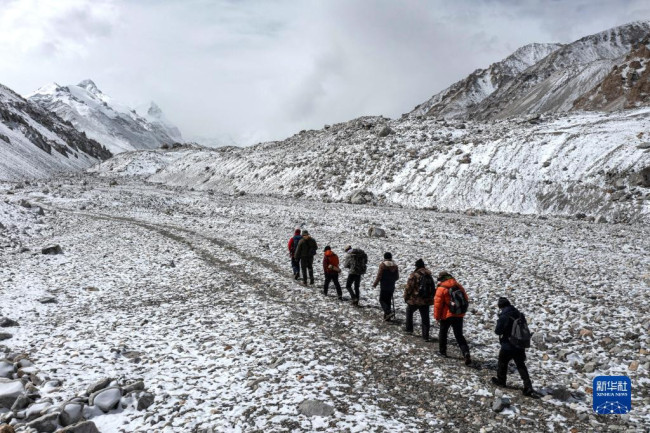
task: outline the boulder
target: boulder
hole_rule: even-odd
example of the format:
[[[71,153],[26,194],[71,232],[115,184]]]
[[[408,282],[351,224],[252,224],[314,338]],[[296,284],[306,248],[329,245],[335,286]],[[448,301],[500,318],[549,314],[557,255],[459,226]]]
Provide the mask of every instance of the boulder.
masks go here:
[[[16,412],[20,411],[26,408],[31,404],[33,403],[33,400],[28,397],[29,396],[24,395],[20,395],[15,401],[11,408],[11,411]]]
[[[0,379],[0,408],[11,408],[18,397],[24,393],[25,388],[21,380],[16,380]]]
[[[144,392],[138,396],[136,410],[141,411],[145,410],[148,408],[154,403],[155,397],[152,393],[146,392]]]
[[[103,412],[108,412],[116,408],[122,396],[122,393],[119,387],[108,387],[110,388],[103,389],[92,394],[89,399],[89,405],[93,405],[100,409]]]
[[[385,137],[391,134],[394,131],[388,126],[384,126],[378,134],[379,137]]]
[[[45,297],[38,299],[38,303],[39,302],[42,304],[50,304],[57,303],[57,301],[54,297],[48,296],[50,297]]]
[[[349,201],[352,204],[366,204],[370,202],[374,199],[374,195],[371,192],[363,190],[360,190],[355,192],[350,196]]]
[[[0,341],[6,340],[12,338],[13,335],[9,333],[0,333]]]
[[[10,319],[6,317],[0,317],[0,327],[15,327],[19,326],[18,322],[14,320]]]
[[[0,360],[0,378],[2,378],[13,379],[14,367],[13,363],[7,360],[3,359],[4,360]]]
[[[591,373],[595,371],[596,367],[596,366],[595,362],[587,362],[583,367],[583,372],[587,373]]]
[[[57,244],[53,244],[42,248],[42,254],[47,255],[53,255],[62,254],[63,252],[61,247]]]
[[[334,414],[334,410],[333,406],[317,400],[305,400],[299,405],[298,409],[300,413],[306,416],[331,416]]]
[[[70,426],[79,422],[83,420],[83,404],[75,402],[67,402],[62,405],[60,414],[59,415],[59,423],[63,426]]]
[[[141,380],[135,382],[123,387],[123,394],[127,394],[134,391],[142,391],[145,389],[144,384],[145,383]]]
[[[2,424],[1,426],[0,424],[0,433],[15,433],[15,432],[14,428],[10,425],[6,424]]]
[[[26,427],[34,429],[40,433],[51,433],[55,431],[58,426],[58,413],[49,413],[38,418],[26,424]]]
[[[66,427],[57,431],[57,433],[100,433],[94,422],[90,421],[85,421],[74,425]]]
[[[95,382],[88,387],[86,391],[86,394],[90,395],[100,390],[107,388],[114,379],[110,378],[106,377],[108,378],[103,378]]]
[[[381,238],[386,237],[386,231],[382,229],[374,226],[369,228],[368,232],[368,236],[371,237],[376,237]]]
[[[493,411],[498,413],[502,411],[506,408],[510,406],[510,399],[506,397],[497,397],[494,401],[492,405],[492,409]]]

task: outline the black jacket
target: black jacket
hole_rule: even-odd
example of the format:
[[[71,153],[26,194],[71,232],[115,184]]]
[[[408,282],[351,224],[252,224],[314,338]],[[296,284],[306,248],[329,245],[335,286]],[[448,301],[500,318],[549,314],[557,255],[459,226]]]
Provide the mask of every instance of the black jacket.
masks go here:
[[[509,337],[511,334],[514,320],[519,317],[520,313],[514,306],[510,305],[501,310],[495,329],[495,333],[498,335],[502,350],[515,350],[519,351],[525,349],[518,348],[512,345],[509,341]]]

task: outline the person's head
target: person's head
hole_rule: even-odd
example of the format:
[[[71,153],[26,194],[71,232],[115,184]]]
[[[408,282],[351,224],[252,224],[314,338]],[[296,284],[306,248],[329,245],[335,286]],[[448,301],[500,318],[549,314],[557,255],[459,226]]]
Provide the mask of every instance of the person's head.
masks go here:
[[[302,230],[302,236],[309,236],[309,234],[308,230]]]
[[[498,308],[502,309],[507,307],[512,305],[511,304],[510,301],[505,297],[500,297],[497,302]]]
[[[300,228],[296,228],[294,232],[294,235],[299,235],[301,234],[301,230]]]
[[[387,260],[392,260],[392,254],[389,252],[385,252],[384,255],[384,259]]]
[[[446,271],[443,271],[438,274],[437,280],[441,282],[444,281],[445,281],[450,279],[454,277]]]
[[[346,253],[350,251],[352,249],[351,245],[347,245],[344,249],[344,250]]]
[[[416,270],[417,269],[424,268],[425,266],[425,264],[422,258],[419,258],[415,263]]]
[[[325,252],[330,251],[331,251],[331,247],[328,245],[326,246],[325,247],[323,251]]]

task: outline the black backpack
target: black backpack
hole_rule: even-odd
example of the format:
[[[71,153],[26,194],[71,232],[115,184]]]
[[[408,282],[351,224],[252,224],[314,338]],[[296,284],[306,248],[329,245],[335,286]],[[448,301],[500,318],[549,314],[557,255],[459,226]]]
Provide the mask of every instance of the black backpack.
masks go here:
[[[530,347],[532,335],[530,331],[524,314],[520,313],[517,318],[513,317],[513,322],[510,335],[507,340],[514,346],[520,349],[526,349]]]
[[[453,287],[449,288],[450,301],[449,310],[452,314],[463,314],[467,312],[468,307],[469,303],[465,297],[462,290],[458,286],[454,285]]]
[[[423,299],[430,300],[434,295],[434,291],[435,283],[432,276],[428,273],[421,274],[419,281],[418,290],[418,297]]]
[[[368,259],[367,255],[364,251],[359,249],[360,250],[355,250],[351,252],[351,257],[350,272],[358,275],[365,274],[367,270],[367,263]]]

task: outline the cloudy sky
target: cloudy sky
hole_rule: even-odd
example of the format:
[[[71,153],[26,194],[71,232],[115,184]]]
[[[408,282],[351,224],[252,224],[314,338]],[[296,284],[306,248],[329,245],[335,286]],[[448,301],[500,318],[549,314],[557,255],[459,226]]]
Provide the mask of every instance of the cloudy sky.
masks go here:
[[[531,42],[570,42],[586,35],[635,20],[650,19],[650,3],[646,0],[398,0],[266,0],[0,0],[0,83],[26,95],[46,83],[73,84],[91,77],[101,90],[120,101],[133,106],[155,99],[171,121],[178,125],[185,136],[230,137],[243,144],[286,137],[302,129],[315,128],[364,115],[384,115],[395,118],[476,69],[506,57],[518,47]]]

